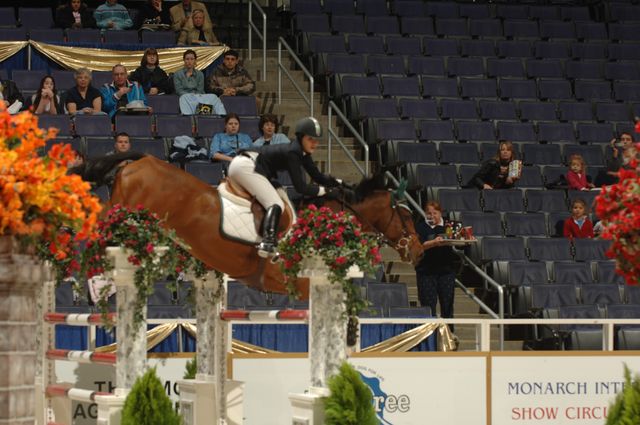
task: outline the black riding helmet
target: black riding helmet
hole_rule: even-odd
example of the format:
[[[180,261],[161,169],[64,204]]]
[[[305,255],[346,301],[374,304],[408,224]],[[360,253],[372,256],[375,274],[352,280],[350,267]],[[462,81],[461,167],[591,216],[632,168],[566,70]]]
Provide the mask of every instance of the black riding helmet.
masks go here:
[[[317,139],[318,138],[322,137],[322,128],[320,124],[316,118],[312,117],[307,117],[299,120],[296,124],[295,133],[297,140],[301,142],[304,135],[306,135]]]

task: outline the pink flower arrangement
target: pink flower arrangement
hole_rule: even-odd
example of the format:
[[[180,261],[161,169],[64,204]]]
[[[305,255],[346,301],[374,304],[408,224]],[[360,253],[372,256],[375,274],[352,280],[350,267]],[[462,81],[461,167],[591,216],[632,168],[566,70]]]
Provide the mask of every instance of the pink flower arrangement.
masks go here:
[[[375,237],[364,233],[359,222],[356,217],[345,211],[335,212],[326,207],[318,208],[312,204],[307,209],[300,211],[296,222],[286,237],[281,240],[279,247],[282,268],[285,275],[287,287],[291,295],[296,295],[293,283],[301,271],[303,259],[315,256],[321,257],[328,269],[328,278],[333,283],[342,284],[347,296],[347,315],[356,315],[366,304],[361,300],[359,291],[347,277],[348,270],[353,266],[357,266],[365,273],[373,271],[374,266],[381,262],[382,258]]]
[[[637,158],[631,160],[629,169],[620,169],[618,173],[619,177],[619,182],[613,185],[603,187],[601,193],[596,199],[596,213],[604,224],[603,237],[612,239],[612,244],[606,255],[616,259],[617,272],[625,277],[627,284],[636,285],[640,283],[640,164]],[[635,147],[640,152],[640,143]],[[640,122],[636,127],[639,131]]]

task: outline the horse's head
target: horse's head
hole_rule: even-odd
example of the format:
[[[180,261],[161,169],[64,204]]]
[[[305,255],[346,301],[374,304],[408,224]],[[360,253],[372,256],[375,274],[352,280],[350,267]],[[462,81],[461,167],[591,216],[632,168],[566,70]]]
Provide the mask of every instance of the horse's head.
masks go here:
[[[397,191],[392,192],[385,189],[386,183],[381,175],[377,175],[371,178],[363,180],[356,188],[354,193],[343,206],[347,206],[355,212],[363,226],[364,230],[377,232],[381,236],[381,240],[395,249],[403,261],[410,262],[416,265],[420,260],[423,254],[423,248],[415,229],[411,212],[407,206],[402,202],[403,195]]]

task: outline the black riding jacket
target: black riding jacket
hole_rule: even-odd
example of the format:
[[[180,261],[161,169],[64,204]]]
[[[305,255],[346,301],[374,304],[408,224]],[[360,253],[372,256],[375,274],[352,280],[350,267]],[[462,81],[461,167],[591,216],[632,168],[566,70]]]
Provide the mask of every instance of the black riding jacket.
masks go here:
[[[287,171],[290,177],[296,191],[303,195],[312,197],[318,195],[319,190],[319,186],[315,185],[310,185],[306,183],[302,170],[306,171],[314,182],[327,187],[333,187],[339,185],[336,179],[320,172],[313,161],[311,155],[305,154],[300,143],[296,140],[289,144],[266,145],[254,150],[260,153],[256,160],[256,172],[266,177],[272,184],[277,185],[278,171]]]

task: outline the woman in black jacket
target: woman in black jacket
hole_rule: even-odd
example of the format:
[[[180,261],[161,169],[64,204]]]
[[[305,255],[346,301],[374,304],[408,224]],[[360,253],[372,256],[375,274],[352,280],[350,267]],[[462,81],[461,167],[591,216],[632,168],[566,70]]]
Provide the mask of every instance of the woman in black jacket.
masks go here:
[[[229,166],[228,174],[231,181],[240,185],[255,197],[266,210],[263,222],[263,240],[258,246],[258,254],[263,257],[274,255],[277,242],[277,229],[284,204],[276,190],[278,171],[284,171],[288,173],[295,189],[300,194],[311,197],[324,196],[327,192],[326,187],[334,187],[339,185],[340,181],[319,171],[311,156],[318,146],[319,140],[322,135],[322,129],[318,121],[312,117],[306,117],[297,122],[295,130],[296,139],[293,143],[264,146],[257,151],[245,151],[234,157]],[[308,174],[317,185],[306,183],[303,170]]]
[[[513,148],[512,142],[508,141],[500,141],[499,148],[496,156],[482,164],[481,168],[472,178],[468,183],[466,187],[476,187],[479,189],[500,189],[511,188],[519,177],[515,177],[509,176],[509,166],[516,158]]]
[[[69,4],[59,7],[56,12],[56,25],[64,29],[70,28],[74,29],[81,28],[96,28],[96,23],[93,14],[88,8],[86,4],[81,3],[81,0],[70,0]]]
[[[166,72],[159,67],[159,58],[157,50],[153,48],[148,48],[145,51],[141,60],[141,65],[128,77],[132,81],[137,81],[143,89],[145,94],[155,95],[163,93],[166,94],[173,92],[173,88],[170,80]]]

